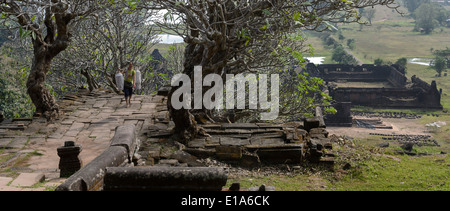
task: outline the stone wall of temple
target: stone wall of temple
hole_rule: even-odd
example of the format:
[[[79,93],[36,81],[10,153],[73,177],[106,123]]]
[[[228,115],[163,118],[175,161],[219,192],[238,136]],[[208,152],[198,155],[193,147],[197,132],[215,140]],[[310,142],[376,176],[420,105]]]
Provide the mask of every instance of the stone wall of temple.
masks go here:
[[[415,108],[438,109],[443,109],[440,100],[441,96],[434,81],[430,84],[413,75],[410,82],[408,82],[404,68],[397,65],[389,65],[377,66],[368,64],[359,66],[352,65],[330,64],[318,65],[308,64],[306,71],[315,77],[319,77],[328,83],[331,82],[338,82],[342,83],[349,82],[388,82],[392,87],[369,88],[361,87],[349,87],[329,86],[329,95],[337,102],[351,102],[352,105],[358,105],[374,107],[399,108]]]

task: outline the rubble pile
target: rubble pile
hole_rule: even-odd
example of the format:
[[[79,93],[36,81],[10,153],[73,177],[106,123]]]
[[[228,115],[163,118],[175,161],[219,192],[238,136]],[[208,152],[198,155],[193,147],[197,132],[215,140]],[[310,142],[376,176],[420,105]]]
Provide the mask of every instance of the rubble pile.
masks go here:
[[[201,166],[200,159],[212,158],[217,160],[244,166],[255,166],[263,163],[276,164],[297,164],[306,162],[334,164],[334,157],[331,152],[332,146],[328,133],[325,128],[320,126],[321,124],[317,118],[308,119],[303,122],[293,122],[282,124],[256,123],[213,123],[201,125],[210,136],[205,138],[198,138],[191,141],[186,145],[181,144],[170,140],[172,133],[173,123],[167,119],[156,119],[154,125],[150,126],[147,132],[148,140],[142,144],[138,154],[139,158],[137,162],[141,165],[168,166]]]

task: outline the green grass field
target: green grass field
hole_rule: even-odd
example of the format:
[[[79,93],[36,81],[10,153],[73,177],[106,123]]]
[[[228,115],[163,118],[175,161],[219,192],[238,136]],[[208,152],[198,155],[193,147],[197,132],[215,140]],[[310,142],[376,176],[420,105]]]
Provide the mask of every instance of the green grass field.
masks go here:
[[[240,182],[242,187],[247,188],[262,185],[273,186],[280,191],[380,191],[446,191],[450,190],[450,174],[449,157],[441,155],[422,157],[413,157],[405,155],[381,155],[371,155],[363,161],[358,162],[351,170],[341,170],[333,172],[319,171],[305,173],[293,174],[289,176],[282,175],[260,176],[251,176],[229,179],[228,186],[233,182]]]
[[[431,50],[445,49],[446,47],[450,47],[450,28],[446,27],[436,28],[431,35],[425,35],[418,32],[414,32],[414,20],[406,14],[402,16],[396,12],[378,5],[376,14],[374,19],[372,25],[368,26],[364,25],[361,29],[359,24],[342,24],[338,26],[342,31],[342,33],[345,38],[343,42],[344,46],[347,39],[355,39],[357,48],[352,51],[357,57],[367,63],[373,63],[374,59],[381,58],[386,61],[394,62],[399,58],[403,57],[410,58],[433,58]],[[309,41],[316,50],[316,56],[331,56],[330,49],[324,47],[322,41],[317,38],[309,36]]]

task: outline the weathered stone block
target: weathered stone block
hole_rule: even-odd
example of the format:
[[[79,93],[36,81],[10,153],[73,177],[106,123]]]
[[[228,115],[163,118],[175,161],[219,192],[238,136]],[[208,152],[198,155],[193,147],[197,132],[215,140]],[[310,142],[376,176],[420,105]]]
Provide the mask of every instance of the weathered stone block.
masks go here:
[[[195,148],[203,148],[205,146],[206,142],[206,140],[204,139],[195,139],[193,140],[188,142],[188,147]]]
[[[320,119],[317,117],[313,117],[309,118],[306,118],[304,121],[304,129],[309,132],[312,128],[319,128],[320,126]]]
[[[237,160],[241,159],[242,155],[242,147],[240,146],[232,146],[222,145],[216,147],[216,155],[218,159],[223,160]]]
[[[262,139],[258,138],[252,138],[251,140],[251,144],[254,145],[281,145],[285,143],[284,140],[285,139],[277,138]]]
[[[104,190],[109,191],[130,191],[134,190],[151,191],[220,191],[225,184],[226,186],[227,176],[226,171],[222,168],[194,167],[132,167],[128,168],[122,167],[117,167],[113,168],[107,168],[104,180]]]
[[[329,132],[325,130],[327,129],[321,128],[312,128],[309,133],[311,137],[316,138],[321,138],[319,137],[327,138],[329,133]]]
[[[249,145],[250,143],[251,142],[247,139],[232,138],[228,137],[221,137],[220,140],[220,144],[223,145],[238,146]]]
[[[256,152],[261,162],[278,163],[300,163],[303,157],[302,155],[303,153],[303,149],[301,148],[272,148],[270,149],[260,149]]]
[[[206,158],[213,157],[215,154],[215,149],[211,149],[193,148],[187,148],[183,150],[199,158]]]
[[[69,177],[79,170],[80,170],[82,166],[82,162],[79,158],[79,155],[83,148],[79,145],[74,145],[76,144],[72,141],[66,141],[64,145],[65,146],[59,147],[57,149],[57,153],[60,158],[59,165],[60,173],[60,177]]]

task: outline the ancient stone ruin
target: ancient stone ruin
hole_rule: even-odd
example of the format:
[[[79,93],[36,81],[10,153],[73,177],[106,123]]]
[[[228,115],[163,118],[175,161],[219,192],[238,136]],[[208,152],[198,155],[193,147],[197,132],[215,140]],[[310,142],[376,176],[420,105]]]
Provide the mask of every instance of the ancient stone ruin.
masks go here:
[[[378,66],[367,64],[359,66],[350,65],[332,64],[316,65],[309,63],[306,70],[314,76],[322,78],[327,83],[330,96],[337,102],[350,102],[354,105],[389,108],[412,108],[441,109],[443,108],[440,102],[441,98],[441,94],[436,85],[434,80],[430,85],[414,75],[409,82],[405,75],[405,69],[397,65],[386,66],[388,65]]]
[[[356,105],[380,108],[385,108],[408,109],[414,108],[427,109],[443,109],[441,102],[441,90],[438,90],[435,81],[429,84],[414,75],[410,80],[406,77],[404,68],[398,65],[389,65],[377,66],[369,64],[357,65],[329,64],[317,65],[310,63],[306,65],[306,70],[310,75],[321,78],[326,82],[328,92],[335,102],[334,106],[338,114],[329,116],[325,120],[328,126],[351,126],[351,115],[350,109],[352,105]]]
[[[151,99],[160,99],[151,107],[157,112],[147,124],[137,128],[134,124],[125,124],[117,126],[113,137],[108,148],[100,155],[67,178],[56,190],[61,191],[126,190],[188,190],[192,191],[213,190],[234,190],[235,187],[226,188],[227,177],[227,169],[223,167],[206,165],[202,160],[212,159],[222,162],[243,167],[256,167],[267,164],[298,164],[311,163],[331,167],[334,163],[334,155],[332,149],[331,139],[328,135],[320,109],[318,107],[316,117],[306,119],[300,122],[293,122],[282,124],[256,123],[211,123],[201,125],[211,137],[193,140],[186,145],[179,144],[173,137],[173,123],[169,117],[166,105],[167,96],[156,95]],[[67,146],[61,146],[58,151],[68,147],[74,147],[72,143],[67,143]],[[159,94],[167,94],[163,89]]]

